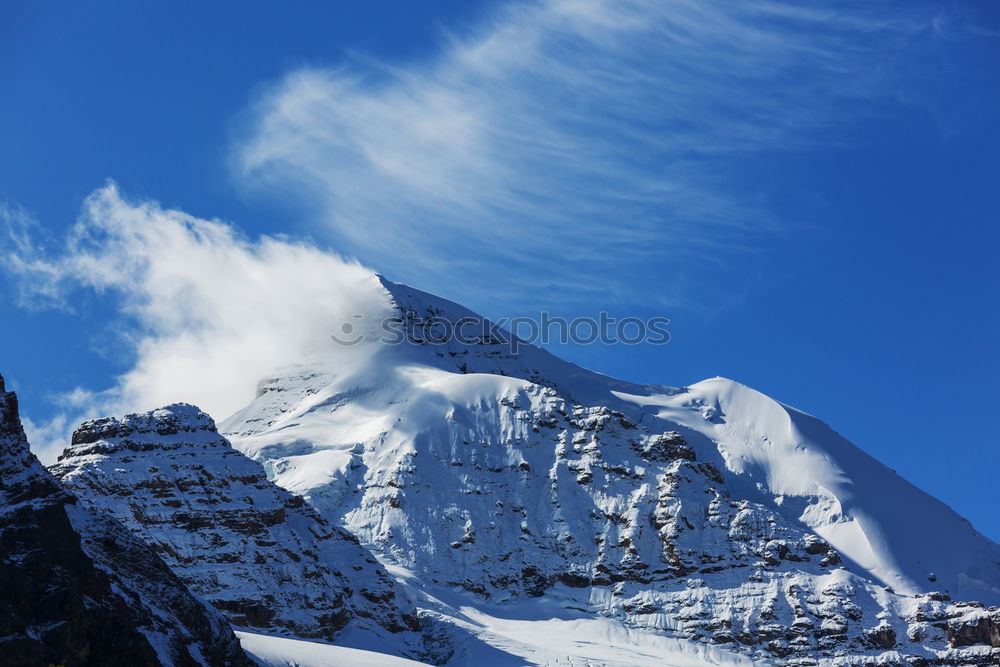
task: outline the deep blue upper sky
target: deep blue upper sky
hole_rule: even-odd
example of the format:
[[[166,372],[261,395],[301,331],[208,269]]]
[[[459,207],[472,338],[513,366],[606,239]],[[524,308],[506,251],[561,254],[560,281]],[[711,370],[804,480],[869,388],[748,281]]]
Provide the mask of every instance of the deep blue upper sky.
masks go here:
[[[421,275],[336,233],[321,233],[315,211],[248,187],[233,172],[233,147],[246,133],[249,105],[290,71],[370,61],[420,72],[450,38],[475,34],[494,10],[479,2],[245,3],[4,3],[0,11],[0,198],[30,214],[58,247],[88,194],[112,177],[130,197],[154,199],[197,216],[230,220],[252,238],[260,234],[307,235],[325,247],[356,256],[379,270],[494,316],[549,310],[563,314],[669,315],[673,340],[665,347],[591,346],[556,350],[580,364],[632,380],[681,385],[717,375],[733,378],[816,415],[917,485],[946,501],[994,539],[1000,539],[994,481],[1000,462],[997,426],[1000,369],[997,252],[1000,237],[1000,12],[994,2],[949,4],[943,27],[902,37],[903,50],[867,59],[896,73],[875,83],[883,90],[836,98],[837,107],[802,131],[803,140],[738,146],[700,171],[699,182],[765,212],[775,229],[740,243],[750,249],[702,248],[705,261],[688,265],[665,237],[662,250],[646,236],[635,242],[649,246],[640,260],[609,247],[596,270],[624,277],[605,293],[590,287],[585,298],[562,299],[557,285],[575,275],[564,270],[556,279],[545,261],[524,261],[514,283],[546,286],[519,300],[498,295],[497,277],[488,273],[456,285],[446,272]],[[0,369],[19,392],[30,419],[44,422],[60,409],[53,396],[80,386],[102,390],[133,361],[105,339],[117,314],[114,298],[81,294],[73,312],[22,307],[13,281],[0,275]],[[771,77],[759,83],[760,100],[787,83]],[[678,150],[677,161],[706,159],[698,145]],[[580,220],[581,242],[602,232],[597,222]],[[817,71],[792,67],[780,74],[808,82]],[[530,93],[539,82],[523,75],[502,80],[505,86],[522,80]],[[779,98],[785,106],[813,93],[804,85],[801,92]],[[695,140],[732,138],[695,128]],[[648,154],[649,170],[665,157],[658,149]],[[486,267],[494,250],[484,242],[482,260]],[[531,65],[532,71],[552,65],[548,59]],[[690,85],[704,80],[695,68]],[[670,114],[657,122],[678,124]],[[479,233],[472,218],[467,234]]]

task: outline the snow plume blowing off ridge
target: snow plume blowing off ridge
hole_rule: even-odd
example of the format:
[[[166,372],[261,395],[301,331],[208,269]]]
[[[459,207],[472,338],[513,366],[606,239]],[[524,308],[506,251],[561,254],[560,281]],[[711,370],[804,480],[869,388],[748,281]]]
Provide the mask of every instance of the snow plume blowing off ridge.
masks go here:
[[[20,279],[23,299],[72,309],[72,296],[82,288],[110,294],[125,319],[115,331],[120,345],[135,357],[113,387],[100,391],[79,388],[63,398],[64,413],[44,424],[27,423],[37,455],[48,463],[68,444],[70,431],[84,418],[151,409],[177,401],[193,402],[220,420],[253,400],[256,383],[279,367],[302,362],[304,358],[334,361],[339,348],[328,338],[356,313],[372,313],[385,306],[385,296],[374,273],[359,264],[313,246],[272,237],[249,240],[224,221],[199,219],[176,210],[165,210],[154,202],[127,200],[112,182],[89,196],[61,254],[49,255],[35,251],[25,234],[4,253],[3,263]]]

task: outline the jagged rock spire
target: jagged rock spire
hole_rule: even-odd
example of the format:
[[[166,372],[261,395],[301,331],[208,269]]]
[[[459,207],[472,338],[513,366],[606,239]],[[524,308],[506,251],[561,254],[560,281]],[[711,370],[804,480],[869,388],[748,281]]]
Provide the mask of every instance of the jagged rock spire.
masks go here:
[[[0,438],[7,436],[13,436],[15,440],[22,441],[25,439],[23,428],[19,416],[18,403],[16,394],[12,392],[7,392],[5,387],[4,378],[0,374]]]

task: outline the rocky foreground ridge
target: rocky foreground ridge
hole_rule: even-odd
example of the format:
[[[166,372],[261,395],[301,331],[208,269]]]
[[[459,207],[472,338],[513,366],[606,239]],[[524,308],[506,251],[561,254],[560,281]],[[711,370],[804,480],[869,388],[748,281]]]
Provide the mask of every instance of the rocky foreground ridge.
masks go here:
[[[413,656],[420,653],[419,625],[413,608],[381,565],[347,531],[326,521],[305,501],[270,482],[261,466],[237,451],[217,431],[212,418],[191,405],[176,404],[149,413],[90,421],[81,426],[51,472],[87,506],[116,518],[139,538],[151,545],[187,585],[224,614],[236,626],[303,638],[333,640],[346,634],[369,633]]]
[[[197,599],[153,551],[114,521],[78,506],[77,499],[61,487],[30,452],[19,418],[16,395],[7,392],[0,377],[0,664],[24,667],[50,664],[81,665],[179,666],[210,665],[251,666],[228,623],[214,610]]]

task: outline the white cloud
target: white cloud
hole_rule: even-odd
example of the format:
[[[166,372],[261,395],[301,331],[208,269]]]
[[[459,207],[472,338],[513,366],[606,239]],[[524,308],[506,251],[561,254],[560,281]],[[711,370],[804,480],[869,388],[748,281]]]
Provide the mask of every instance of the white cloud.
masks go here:
[[[434,59],[394,67],[365,64],[294,71],[259,100],[234,160],[239,178],[251,189],[283,193],[311,206],[342,247],[395,276],[462,298],[488,290],[493,300],[531,293],[549,283],[562,289],[561,300],[601,293],[607,299],[650,299],[639,287],[652,267],[659,278],[672,276],[663,266],[678,265],[677,282],[696,260],[716,260],[729,249],[751,247],[783,224],[723,176],[734,160],[761,150],[793,149],[821,140],[822,131],[899,94],[891,76],[894,60],[931,21],[905,15],[894,5],[674,0],[552,0],[508,5],[471,36],[451,39]]]
[[[96,393],[80,387],[55,400],[61,412],[47,423],[25,422],[34,448],[43,460],[50,461],[67,445],[70,432],[84,418],[151,409],[177,401],[195,403],[220,420],[253,400],[256,383],[282,366],[299,363],[307,357],[334,359],[338,349],[328,337],[357,312],[373,316],[385,307],[384,294],[370,269],[309,245],[268,237],[252,242],[221,221],[198,219],[178,211],[164,210],[154,203],[125,201],[112,183],[90,195],[64,250],[54,255],[41,252],[22,235],[3,260],[19,279],[26,295],[42,294],[69,303],[80,288],[96,290],[117,301],[122,317],[119,340],[113,345],[129,368],[112,387]]]

